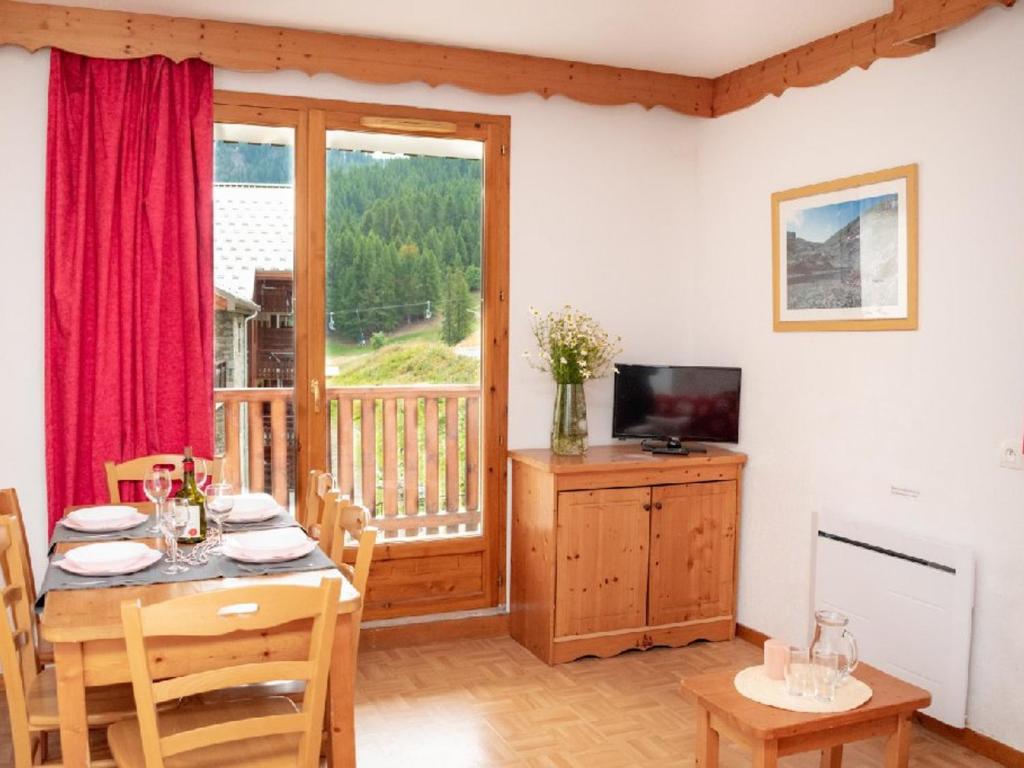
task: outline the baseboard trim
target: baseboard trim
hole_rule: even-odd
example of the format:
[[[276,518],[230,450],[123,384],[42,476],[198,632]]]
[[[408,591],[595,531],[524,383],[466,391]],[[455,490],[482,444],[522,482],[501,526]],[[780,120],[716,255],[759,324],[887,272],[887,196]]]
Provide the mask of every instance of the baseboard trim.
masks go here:
[[[385,650],[459,639],[478,639],[509,636],[509,614],[506,612],[487,615],[400,624],[363,629],[360,634],[360,650]]]
[[[1010,768],[1024,768],[1024,753],[999,741],[968,728],[958,729],[922,713],[916,712],[913,718],[924,728],[958,745],[970,750]],[[763,646],[769,636],[759,631],[737,623],[736,637],[759,647]]]
[[[759,631],[738,623],[736,624],[736,637],[761,648],[769,636]]]
[[[915,720],[928,730],[972,751],[1010,768],[1024,768],[1024,752],[1018,750],[983,734],[977,732],[969,728],[959,729],[919,712],[914,715]]]

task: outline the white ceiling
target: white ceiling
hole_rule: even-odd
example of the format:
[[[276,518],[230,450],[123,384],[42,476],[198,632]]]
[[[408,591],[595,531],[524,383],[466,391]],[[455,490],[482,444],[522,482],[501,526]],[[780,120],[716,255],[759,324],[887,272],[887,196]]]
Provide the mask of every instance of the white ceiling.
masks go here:
[[[891,11],[892,0],[433,0],[173,0],[49,0],[61,4],[250,22],[473,47],[702,76],[715,76]]]

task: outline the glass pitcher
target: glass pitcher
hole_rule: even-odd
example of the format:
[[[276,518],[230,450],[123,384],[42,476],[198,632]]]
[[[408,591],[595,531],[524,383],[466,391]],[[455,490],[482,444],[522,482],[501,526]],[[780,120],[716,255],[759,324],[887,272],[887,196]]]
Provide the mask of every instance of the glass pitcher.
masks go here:
[[[835,653],[839,658],[838,682],[842,681],[856,668],[858,661],[858,652],[855,636],[846,628],[850,620],[846,616],[836,611],[820,610],[815,613],[816,625],[810,651],[812,659],[815,651],[821,651]]]

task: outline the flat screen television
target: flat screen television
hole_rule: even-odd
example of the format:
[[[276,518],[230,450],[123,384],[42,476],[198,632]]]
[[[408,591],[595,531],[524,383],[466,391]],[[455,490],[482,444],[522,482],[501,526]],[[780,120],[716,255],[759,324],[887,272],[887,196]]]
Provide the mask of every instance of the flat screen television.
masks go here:
[[[613,421],[613,438],[646,438],[643,448],[657,452],[686,453],[700,449],[692,446],[682,447],[683,441],[738,443],[741,369],[728,367],[664,366],[617,364],[614,380]],[[651,439],[662,444],[651,444]]]

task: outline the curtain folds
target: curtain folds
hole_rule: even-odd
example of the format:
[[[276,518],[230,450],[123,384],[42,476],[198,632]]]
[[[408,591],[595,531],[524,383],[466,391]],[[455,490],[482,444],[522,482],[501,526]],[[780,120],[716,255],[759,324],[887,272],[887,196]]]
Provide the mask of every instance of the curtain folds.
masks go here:
[[[159,452],[179,453],[186,444],[194,445],[197,455],[213,454],[212,148],[213,144],[212,69],[198,59],[175,63],[163,57],[103,61],[53,49],[51,57],[47,159],[45,286],[46,442],[50,530],[67,505],[107,501],[103,462]]]

